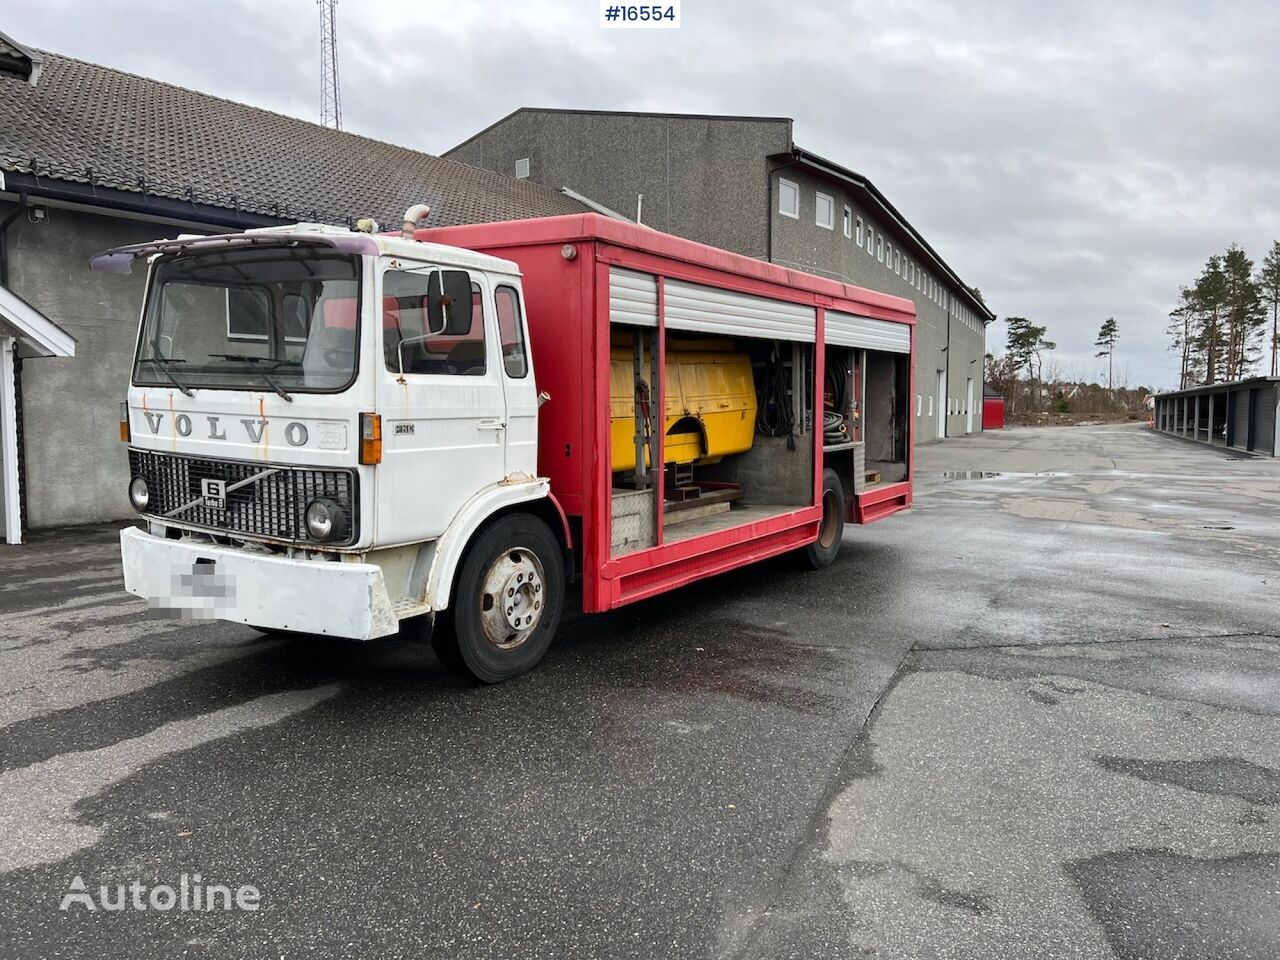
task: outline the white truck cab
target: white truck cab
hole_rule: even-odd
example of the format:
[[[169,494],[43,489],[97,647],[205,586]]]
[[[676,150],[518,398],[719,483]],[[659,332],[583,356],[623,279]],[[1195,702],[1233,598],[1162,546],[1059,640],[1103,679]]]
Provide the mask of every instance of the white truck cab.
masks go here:
[[[396,634],[402,622],[450,610],[455,589],[468,590],[466,623],[437,624],[437,648],[445,659],[483,680],[503,679],[536,663],[554,631],[562,605],[567,532],[546,480],[536,477],[539,394],[530,357],[520,272],[513,262],[458,248],[307,223],[212,237],[186,238],[118,248],[94,259],[95,269],[126,270],[136,258],[148,258],[150,271],[133,372],[120,423],[131,465],[130,499],[146,525],[121,532],[125,588],[159,607],[281,631],[365,640]]]

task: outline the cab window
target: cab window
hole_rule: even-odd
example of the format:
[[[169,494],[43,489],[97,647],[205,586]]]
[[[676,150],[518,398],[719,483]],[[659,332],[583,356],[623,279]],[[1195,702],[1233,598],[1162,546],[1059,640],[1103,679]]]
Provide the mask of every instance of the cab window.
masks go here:
[[[499,286],[495,292],[495,302],[504,367],[508,376],[517,379],[525,377],[529,371],[518,295],[514,288],[507,286]]]
[[[473,282],[471,286],[473,304],[471,326],[466,333],[429,333],[426,306],[436,271],[393,271],[384,272],[382,309],[385,367],[393,373],[480,376],[486,372],[485,332],[480,286]]]

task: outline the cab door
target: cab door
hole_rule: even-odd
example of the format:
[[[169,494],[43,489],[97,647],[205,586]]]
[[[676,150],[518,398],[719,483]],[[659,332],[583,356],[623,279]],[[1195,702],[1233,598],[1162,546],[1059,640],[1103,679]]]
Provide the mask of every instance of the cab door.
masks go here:
[[[528,350],[527,325],[519,288],[514,282],[501,278],[494,278],[494,301],[503,371],[503,381],[507,415],[506,438],[506,471],[508,475],[519,473],[537,476],[538,427],[537,422],[539,402],[537,389]]]
[[[482,274],[471,272],[472,314],[469,329],[431,333],[426,302],[440,288],[436,267],[384,260],[379,279],[381,342],[379,403],[382,420],[383,460],[376,472],[378,510],[377,538],[380,545],[425,540],[441,535],[462,506],[481,489],[502,480],[505,475],[506,417],[503,371],[487,278]]]

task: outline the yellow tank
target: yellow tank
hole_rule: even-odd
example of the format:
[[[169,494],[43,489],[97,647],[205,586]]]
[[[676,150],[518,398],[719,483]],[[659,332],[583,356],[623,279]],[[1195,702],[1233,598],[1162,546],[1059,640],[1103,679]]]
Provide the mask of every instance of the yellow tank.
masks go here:
[[[726,455],[748,451],[752,446],[757,405],[749,355],[732,351],[727,340],[677,341],[669,345],[666,356],[665,463],[710,464]],[[634,373],[632,348],[614,345],[611,350],[610,385],[612,471],[617,472],[635,469]],[[646,380],[650,361],[646,355]]]

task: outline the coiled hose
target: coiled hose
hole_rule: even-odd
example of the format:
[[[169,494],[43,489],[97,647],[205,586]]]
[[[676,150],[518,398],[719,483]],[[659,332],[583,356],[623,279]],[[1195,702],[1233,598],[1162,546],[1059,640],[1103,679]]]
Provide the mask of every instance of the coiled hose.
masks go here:
[[[764,436],[787,437],[789,451],[795,449],[794,432],[794,414],[787,395],[789,383],[786,367],[775,348],[763,371],[756,423],[756,431]]]

